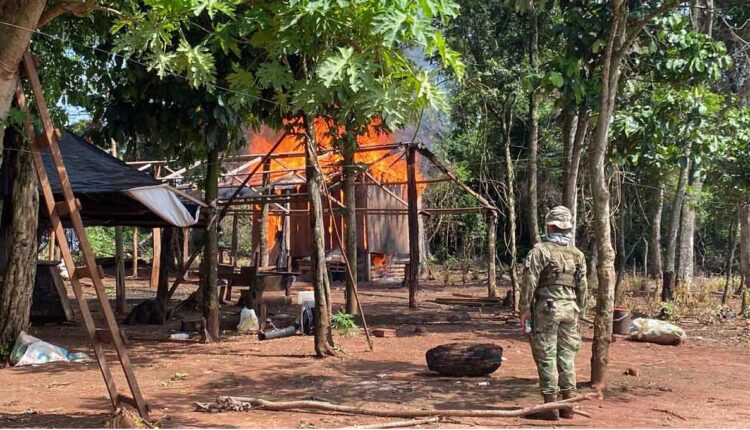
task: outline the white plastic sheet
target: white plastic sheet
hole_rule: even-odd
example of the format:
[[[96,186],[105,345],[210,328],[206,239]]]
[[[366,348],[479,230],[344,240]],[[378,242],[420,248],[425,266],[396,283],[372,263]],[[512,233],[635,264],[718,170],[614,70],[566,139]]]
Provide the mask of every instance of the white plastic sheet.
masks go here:
[[[198,212],[195,218],[190,214],[172,190],[165,185],[152,186],[136,188],[123,191],[123,193],[138,201],[148,208],[164,220],[173,225],[179,227],[189,227],[197,223]]]

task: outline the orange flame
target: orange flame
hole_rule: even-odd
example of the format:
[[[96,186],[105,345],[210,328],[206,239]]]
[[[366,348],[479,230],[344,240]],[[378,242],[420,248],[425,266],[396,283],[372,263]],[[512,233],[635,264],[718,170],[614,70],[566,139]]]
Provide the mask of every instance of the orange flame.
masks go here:
[[[366,150],[355,153],[355,162],[360,165],[366,165],[370,174],[379,182],[405,182],[407,178],[406,163],[401,151],[393,151],[389,149]],[[274,152],[276,154],[298,154],[281,158],[273,158],[269,163],[269,178],[272,183],[286,176],[304,178],[304,143],[300,135],[287,134]],[[342,163],[342,156],[337,152],[329,152],[333,145],[333,135],[341,135],[344,127],[337,127],[336,132],[331,132],[333,125],[319,117],[313,124],[320,151],[319,162],[326,175],[339,171]],[[248,144],[244,153],[260,155],[266,154],[282,135],[281,131],[276,131],[266,126],[262,126],[259,131],[247,133],[246,138]],[[373,119],[366,134],[357,137],[358,146],[363,149],[396,143],[392,135],[381,130],[381,119]],[[251,180],[251,185],[257,186],[262,184],[261,174]],[[248,164],[246,170],[253,169],[259,160]],[[420,170],[416,169],[417,180],[421,179]]]
[[[281,137],[282,139],[274,154],[285,156],[272,158],[265,167],[261,167],[248,184],[254,187],[262,186],[265,175],[271,183],[299,183],[305,179],[305,146],[301,130],[295,130],[283,137],[283,132],[274,130],[264,125],[258,131],[246,131],[247,146],[243,153],[264,156]],[[387,148],[358,151],[355,155],[355,164],[366,166],[369,174],[378,181],[385,184],[392,183],[405,184],[407,180],[407,167],[403,150]],[[341,136],[344,131],[343,127],[338,127],[332,132],[334,124],[322,118],[317,118],[313,124],[319,148],[318,162],[326,176],[340,172],[344,160],[338,151],[331,151],[335,136]],[[383,131],[381,119],[372,119],[366,134],[357,137],[357,142],[360,149],[397,143],[393,135]],[[282,229],[281,216],[268,216],[268,245],[271,250],[276,242],[275,232]],[[248,172],[255,168],[260,161],[259,158],[245,164],[243,171]],[[373,256],[373,265],[387,265],[386,256]],[[332,240],[332,220],[329,219],[326,227]],[[416,173],[417,181],[422,179],[417,160]],[[420,194],[424,187],[421,183],[418,187]],[[260,206],[255,206],[256,213],[260,213]]]

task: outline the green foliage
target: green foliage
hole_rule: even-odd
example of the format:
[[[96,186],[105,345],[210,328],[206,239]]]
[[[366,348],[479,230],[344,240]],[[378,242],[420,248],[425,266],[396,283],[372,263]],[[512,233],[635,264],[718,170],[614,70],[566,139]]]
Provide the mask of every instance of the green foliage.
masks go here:
[[[114,228],[108,227],[86,227],[86,233],[95,255],[100,257],[102,256],[111,257],[115,255],[115,243],[114,236],[115,238]]]
[[[663,318],[671,321],[675,321],[680,319],[680,315],[678,311],[677,306],[672,302],[661,302],[661,314]]]
[[[346,313],[342,310],[340,310],[331,316],[331,327],[336,330],[344,337],[353,337],[357,335],[359,331],[359,328],[354,318],[351,314]]]
[[[356,133],[364,131],[374,117],[381,117],[388,128],[398,128],[415,119],[419,110],[427,106],[444,106],[443,92],[435,83],[436,73],[423,68],[404,54],[407,49],[419,49],[429,56],[435,56],[443,66],[460,78],[463,68],[459,54],[446,45],[439,28],[457,14],[458,6],[450,0],[422,0],[418,2],[367,0],[348,2],[332,2],[327,0],[281,1],[250,4],[234,0],[199,0],[188,2],[153,0],[143,5],[132,3],[132,12],[115,26],[117,49],[128,56],[139,55],[162,79],[171,74],[186,76],[188,85],[195,90],[202,89],[217,97],[225,86],[233,94],[226,100],[216,100],[224,111],[228,105],[238,118],[256,125],[260,121],[279,126],[281,119],[303,112],[327,116]]]

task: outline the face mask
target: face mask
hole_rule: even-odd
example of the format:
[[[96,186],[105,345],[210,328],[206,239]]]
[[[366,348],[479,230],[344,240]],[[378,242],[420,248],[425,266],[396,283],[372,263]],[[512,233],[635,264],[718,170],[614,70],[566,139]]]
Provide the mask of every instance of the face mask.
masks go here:
[[[566,232],[556,232],[545,235],[545,241],[551,242],[560,245],[564,246],[568,246],[572,241],[573,235],[572,231]]]

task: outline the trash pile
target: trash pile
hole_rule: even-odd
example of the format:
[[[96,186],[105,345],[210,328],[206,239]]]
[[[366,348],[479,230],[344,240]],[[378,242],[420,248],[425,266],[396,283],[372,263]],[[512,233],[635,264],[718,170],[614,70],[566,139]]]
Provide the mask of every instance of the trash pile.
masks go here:
[[[71,353],[67,349],[50,344],[41,340],[22,331],[17,338],[11,353],[10,359],[11,365],[18,366],[39,365],[54,362],[69,362],[84,363],[94,361],[86,354],[81,352],[75,353]]]

